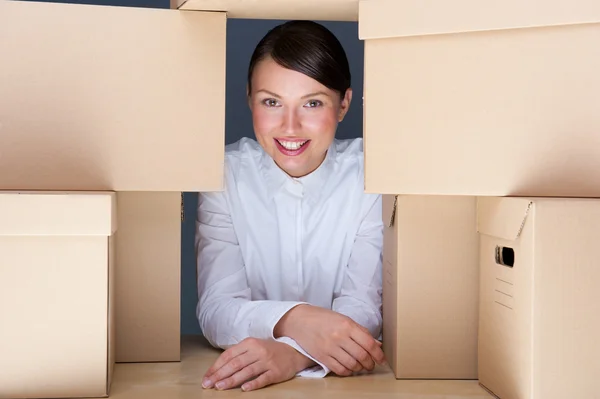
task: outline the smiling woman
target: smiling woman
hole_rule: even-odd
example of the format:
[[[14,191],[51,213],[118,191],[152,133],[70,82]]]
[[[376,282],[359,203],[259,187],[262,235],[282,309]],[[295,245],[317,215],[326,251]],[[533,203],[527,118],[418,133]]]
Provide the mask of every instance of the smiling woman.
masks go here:
[[[340,140],[335,138],[338,123],[344,119],[352,99],[351,80],[346,54],[336,37],[319,23],[306,21],[291,21],[273,28],[258,44],[250,61],[247,94],[257,141],[245,138],[226,147],[224,192],[199,194],[196,239],[199,300],[197,314],[202,331],[212,345],[226,350],[205,375],[203,387],[225,389],[242,386],[242,390],[252,390],[300,376],[325,377],[330,371],[343,376],[372,368],[385,360],[378,339],[381,331],[381,273],[383,230],[380,195],[364,193],[363,139]]]
[[[251,59],[248,76],[248,94],[253,117],[254,129],[258,141],[267,153],[275,160],[276,164],[293,177],[300,177],[312,172],[321,164],[334,137],[338,122],[342,121],[349,107],[352,96],[350,70],[347,58],[341,44],[329,30],[316,22],[298,21],[276,27],[260,41]]]

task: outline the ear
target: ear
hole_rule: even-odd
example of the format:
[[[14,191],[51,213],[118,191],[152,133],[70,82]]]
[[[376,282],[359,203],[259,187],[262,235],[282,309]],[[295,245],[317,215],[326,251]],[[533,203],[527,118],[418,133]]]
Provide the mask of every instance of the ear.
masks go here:
[[[248,105],[252,110],[252,104],[251,100],[250,89],[247,83],[246,86],[246,92]]]
[[[353,93],[351,88],[348,88],[344,96],[341,100],[340,108],[338,122],[342,122],[348,111],[352,100],[352,95]]]

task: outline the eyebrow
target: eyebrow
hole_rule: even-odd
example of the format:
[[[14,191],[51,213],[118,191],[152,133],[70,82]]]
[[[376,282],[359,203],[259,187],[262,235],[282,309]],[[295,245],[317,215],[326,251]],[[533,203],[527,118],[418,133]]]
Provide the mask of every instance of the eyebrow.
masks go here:
[[[309,97],[324,96],[329,96],[326,92],[320,91],[312,93],[306,95],[302,97],[304,99]]]
[[[322,91],[317,91],[319,92],[310,93],[303,96],[300,98],[305,99],[310,97],[314,97],[322,95],[323,96],[329,96],[326,92]],[[257,91],[257,93],[263,92],[277,98],[281,98],[281,96],[275,93],[268,90],[262,89]]]

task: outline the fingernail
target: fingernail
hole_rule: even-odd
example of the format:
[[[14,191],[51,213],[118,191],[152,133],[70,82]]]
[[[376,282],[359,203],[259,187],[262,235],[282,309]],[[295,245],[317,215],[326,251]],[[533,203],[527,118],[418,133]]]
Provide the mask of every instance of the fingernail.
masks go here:
[[[210,388],[212,385],[212,381],[209,379],[204,379],[204,381],[202,383],[202,387],[205,388]]]
[[[223,389],[225,387],[225,383],[221,382],[219,382],[216,384],[216,388],[219,390]]]
[[[247,391],[249,389],[249,385],[245,384],[244,385],[243,384],[241,388],[242,390],[243,391]]]

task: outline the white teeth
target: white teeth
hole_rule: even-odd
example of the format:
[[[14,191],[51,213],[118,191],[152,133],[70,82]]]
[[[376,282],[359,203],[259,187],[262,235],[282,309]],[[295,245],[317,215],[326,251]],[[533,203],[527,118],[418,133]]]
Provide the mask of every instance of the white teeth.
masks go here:
[[[285,148],[289,150],[297,150],[309,140],[301,141],[303,142],[293,141],[295,142],[288,141],[284,141],[278,140],[279,143]]]

